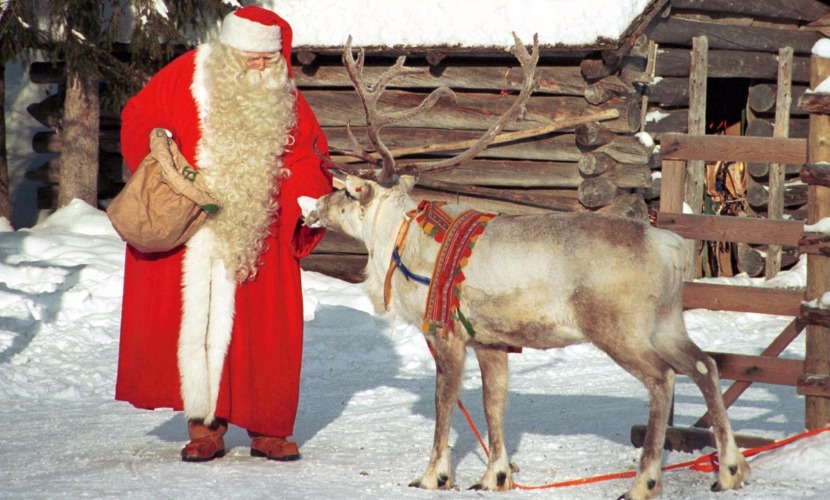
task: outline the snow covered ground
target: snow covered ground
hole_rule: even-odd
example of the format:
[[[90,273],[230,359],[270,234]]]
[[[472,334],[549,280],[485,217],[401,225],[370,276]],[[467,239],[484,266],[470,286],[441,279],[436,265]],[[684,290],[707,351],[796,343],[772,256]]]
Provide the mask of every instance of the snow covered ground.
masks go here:
[[[496,495],[466,491],[484,472],[485,456],[463,417],[456,411],[451,438],[458,490],[432,493],[407,487],[426,467],[432,436],[434,365],[420,331],[374,314],[361,287],[314,273],[303,273],[307,321],[301,402],[295,435],[304,457],[296,463],[278,463],[250,457],[247,436],[240,428],[230,429],[227,457],[204,464],[181,463],[178,453],[187,437],[183,415],[166,410],[144,411],[113,400],[123,273],[123,246],[103,212],[76,201],[32,228],[0,233],[0,498],[243,498],[386,499],[475,498]],[[647,395],[638,382],[589,345],[550,351],[529,350],[511,356],[510,400],[506,415],[507,446],[520,470],[515,481],[530,486],[635,469],[640,452],[629,443],[630,427],[647,421]],[[665,499],[742,498],[763,499],[826,498],[830,480],[830,433],[824,433],[751,458],[754,478],[739,492],[709,493],[713,475],[685,469],[665,473]],[[685,313],[691,336],[707,350],[758,354],[783,328],[790,318],[696,310]],[[779,439],[803,432],[804,400],[790,387],[759,385],[750,389],[729,411],[736,432]],[[627,489],[629,478],[542,491],[513,491],[497,498],[613,499]],[[691,425],[704,411],[703,398],[687,378],[678,377],[676,424]],[[471,353],[462,398],[480,432],[486,433],[479,395],[481,382]],[[803,286],[805,270],[800,266],[766,285]],[[689,461],[702,455],[671,452],[664,457],[667,464]],[[803,357],[802,338],[783,355]],[[722,281],[748,285],[758,281],[740,277]]]
[[[48,86],[28,84],[19,64],[7,70],[7,124],[17,227],[35,227],[14,231],[0,219],[0,498],[179,498],[390,499],[477,498],[497,495],[466,491],[484,472],[485,456],[465,421],[456,411],[451,438],[458,491],[428,492],[407,487],[426,467],[432,436],[434,365],[419,330],[374,314],[360,287],[313,273],[303,273],[307,316],[301,402],[295,435],[304,457],[296,463],[276,463],[250,457],[246,432],[231,428],[226,458],[203,464],[182,464],[178,453],[187,437],[183,415],[169,411],[143,411],[113,400],[123,273],[123,246],[103,213],[77,201],[35,225],[33,182],[23,180],[23,171],[43,163],[47,156],[31,154],[31,136],[41,128],[24,109],[51,93]],[[520,484],[531,486],[635,469],[639,453],[629,442],[630,427],[647,421],[647,396],[640,384],[591,346],[575,346],[548,352],[529,350],[511,356],[511,388],[505,428],[508,448],[521,471],[514,477]],[[472,0],[453,1],[453,9],[441,9],[442,2],[392,2],[384,0],[317,1],[288,0],[271,4],[293,24],[296,44],[339,46],[353,33],[356,46],[407,43],[510,46],[514,29],[526,42],[537,31],[543,44],[589,43],[599,36],[615,39],[645,4],[646,0],[605,0],[601,9],[596,2]],[[708,491],[713,475],[685,469],[665,473],[665,499],[752,499],[827,498],[830,479],[830,432],[752,457],[753,479],[742,490],[717,494]],[[706,350],[759,354],[791,319],[766,315],[689,311],[685,316],[692,336]],[[790,387],[760,385],[749,389],[729,411],[736,432],[778,439],[803,432],[804,400]],[[614,499],[628,488],[628,478],[587,485],[548,490],[508,492],[497,498]],[[678,378],[675,423],[689,426],[705,411],[701,395],[686,378]],[[474,356],[470,357],[462,398],[480,432],[485,432]],[[804,286],[802,265],[764,286]],[[666,464],[690,461],[701,454],[666,453]],[[799,339],[783,356],[803,357],[803,339]],[[720,281],[745,285],[759,282],[742,277]]]

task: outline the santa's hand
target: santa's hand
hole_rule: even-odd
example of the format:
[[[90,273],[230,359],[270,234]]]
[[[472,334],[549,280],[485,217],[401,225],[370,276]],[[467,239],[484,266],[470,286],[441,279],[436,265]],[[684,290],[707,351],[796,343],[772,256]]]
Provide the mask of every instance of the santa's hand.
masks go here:
[[[313,228],[321,227],[321,222],[316,211],[317,203],[317,199],[306,196],[300,196],[297,200],[301,210],[304,221],[304,225]]]

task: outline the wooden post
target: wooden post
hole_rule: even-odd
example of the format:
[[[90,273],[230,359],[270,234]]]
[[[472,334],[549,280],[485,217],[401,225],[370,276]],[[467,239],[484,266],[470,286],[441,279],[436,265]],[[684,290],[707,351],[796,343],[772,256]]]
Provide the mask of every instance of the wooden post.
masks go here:
[[[689,92],[690,104],[689,108],[688,135],[705,135],[706,127],[706,111],[708,60],[708,39],[703,36],[693,38],[690,73]],[[705,162],[701,160],[688,160],[686,166],[685,191],[684,199],[691,208],[692,214],[700,214],[702,210],[705,172]],[[687,242],[685,270],[685,279],[690,280],[696,278],[700,267],[698,256],[701,243],[693,240]]]
[[[654,41],[649,41],[647,51],[647,61],[645,73],[650,83],[654,78],[655,74],[654,73],[655,63],[657,52],[657,45]],[[639,132],[644,132],[645,130],[646,117],[648,112],[648,92],[644,92],[641,101],[641,115]]]
[[[779,49],[779,67],[777,91],[774,137],[788,137],[789,131],[790,108],[792,104],[792,71],[793,49],[789,47]],[[784,208],[785,166],[779,163],[774,163],[769,165],[769,184],[768,219],[779,219],[783,217]],[[781,269],[781,247],[777,245],[770,245],[767,252],[765,267],[765,278],[769,279],[777,275]]]
[[[808,325],[806,337],[805,376],[817,375],[822,376],[830,376],[830,328],[816,325]],[[809,117],[810,125],[808,148],[808,163],[830,162],[830,115],[813,113]],[[830,287],[830,257],[823,255],[811,255],[807,259],[807,289],[806,300],[820,299]],[[820,428],[830,424],[830,398],[808,395],[805,399],[805,428],[810,429]],[[813,224],[826,217],[830,217],[830,188],[811,184],[808,189],[808,223]],[[810,87],[814,89],[830,75],[830,59],[815,55],[811,57],[811,78]]]

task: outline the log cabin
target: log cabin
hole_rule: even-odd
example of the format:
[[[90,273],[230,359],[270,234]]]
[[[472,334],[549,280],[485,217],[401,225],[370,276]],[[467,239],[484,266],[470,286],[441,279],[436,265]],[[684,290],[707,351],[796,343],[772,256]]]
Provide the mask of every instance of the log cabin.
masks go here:
[[[702,133],[729,133],[772,137],[774,131],[780,48],[792,47],[792,103],[787,131],[790,137],[807,137],[808,117],[796,104],[809,85],[810,49],[830,28],[830,5],[824,0],[768,0],[760,3],[737,0],[653,0],[644,7],[618,37],[575,46],[540,39],[539,85],[529,101],[525,118],[506,127],[507,132],[529,131],[528,137],[492,145],[473,160],[451,171],[422,175],[416,188],[416,197],[462,202],[490,212],[585,211],[610,212],[644,219],[658,205],[660,194],[660,137],[670,133],[691,133],[690,123]],[[521,77],[515,59],[501,47],[405,46],[365,46],[367,80],[393,64],[397,57],[406,56],[406,65],[424,71],[395,80],[380,103],[395,110],[410,107],[431,90],[445,84],[458,94],[457,105],[439,103],[429,116],[384,129],[384,138],[392,150],[469,140],[484,131],[492,117],[508,105]],[[341,63],[342,46],[299,45],[293,48],[296,84],[304,92],[334,147],[350,148],[345,124],[351,123],[359,138],[363,110]],[[332,234],[303,266],[358,281],[365,249]],[[766,216],[767,164],[750,164],[746,168],[743,205],[747,215]],[[102,176],[118,181],[124,169],[118,168],[117,116],[102,116]],[[30,112],[53,131],[37,134],[32,143],[36,152],[59,152],[61,141],[53,123],[60,106],[48,101],[30,107]],[[690,103],[690,75],[693,64],[693,39],[707,37],[704,103]],[[798,184],[798,166],[786,167],[786,216],[804,218],[804,189]],[[28,174],[45,184],[39,201],[44,209],[54,202],[55,166],[53,161]],[[54,65],[35,63],[30,76],[42,82],[56,79]],[[585,119],[580,124],[543,133],[533,131],[562,118]],[[734,255],[736,272],[758,260],[755,256]],[[450,150],[419,153],[424,157],[448,155]],[[112,185],[106,184],[101,197],[112,196]],[[756,253],[764,250],[746,247],[744,253]]]

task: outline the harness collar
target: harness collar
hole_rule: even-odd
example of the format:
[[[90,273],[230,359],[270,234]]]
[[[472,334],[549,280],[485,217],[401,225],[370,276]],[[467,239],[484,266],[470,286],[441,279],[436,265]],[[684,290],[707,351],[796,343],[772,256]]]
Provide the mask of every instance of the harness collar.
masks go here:
[[[391,304],[391,291],[392,277],[396,268],[401,270],[407,280],[412,279],[422,284],[429,285],[431,279],[412,273],[403,263],[400,256],[404,249],[410,225],[417,211],[416,209],[406,213],[398,231],[392,254],[384,283],[384,308],[388,312]]]

